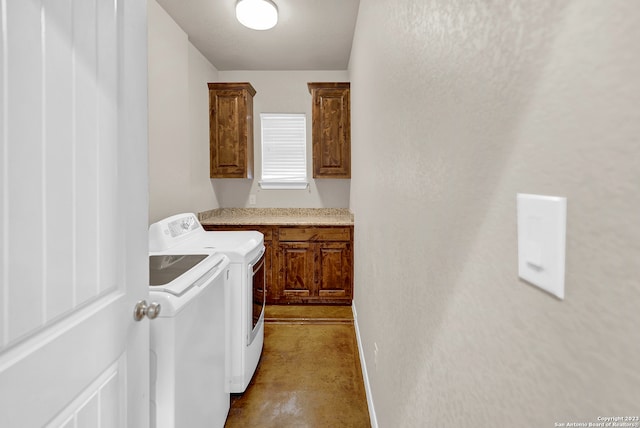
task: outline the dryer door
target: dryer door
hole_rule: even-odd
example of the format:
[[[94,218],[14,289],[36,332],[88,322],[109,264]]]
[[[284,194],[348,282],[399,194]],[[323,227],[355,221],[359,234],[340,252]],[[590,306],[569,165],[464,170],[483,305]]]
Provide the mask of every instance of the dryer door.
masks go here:
[[[265,248],[263,247],[257,259],[252,262],[248,265],[248,289],[252,291],[252,298],[250,303],[251,307],[248,312],[251,319],[247,325],[251,325],[251,330],[248,335],[248,346],[252,343],[258,331],[260,326],[264,319],[264,310],[266,299],[265,276]]]

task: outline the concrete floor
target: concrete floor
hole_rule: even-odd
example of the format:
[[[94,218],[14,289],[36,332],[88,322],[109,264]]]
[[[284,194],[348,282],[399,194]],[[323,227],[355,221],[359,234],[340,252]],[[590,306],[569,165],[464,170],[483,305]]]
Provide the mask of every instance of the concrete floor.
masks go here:
[[[268,306],[265,315],[265,344],[260,362],[252,380],[244,394],[232,395],[231,406],[225,427],[303,428],[332,427],[370,427],[369,417],[352,316],[350,307]]]

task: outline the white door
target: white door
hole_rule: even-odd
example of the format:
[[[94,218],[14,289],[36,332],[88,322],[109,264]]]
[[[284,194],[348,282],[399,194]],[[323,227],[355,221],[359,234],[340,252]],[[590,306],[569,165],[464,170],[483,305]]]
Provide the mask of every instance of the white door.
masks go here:
[[[0,0],[0,427],[143,427],[148,425],[148,319],[135,323],[132,311],[137,300],[147,298],[147,209],[146,0]]]

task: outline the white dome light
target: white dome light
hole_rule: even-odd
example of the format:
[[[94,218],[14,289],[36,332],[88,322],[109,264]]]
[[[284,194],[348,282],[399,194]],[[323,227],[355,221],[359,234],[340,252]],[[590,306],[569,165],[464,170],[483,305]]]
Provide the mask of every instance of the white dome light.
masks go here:
[[[249,28],[257,30],[266,30],[272,28],[277,24],[278,18],[278,13],[276,5],[270,0],[238,0],[236,7],[236,17],[240,23]]]

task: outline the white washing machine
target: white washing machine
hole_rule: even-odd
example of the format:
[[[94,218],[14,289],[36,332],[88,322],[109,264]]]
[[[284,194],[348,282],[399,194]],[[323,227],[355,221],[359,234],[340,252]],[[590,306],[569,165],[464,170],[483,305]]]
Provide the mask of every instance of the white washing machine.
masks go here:
[[[214,250],[203,250],[194,251],[175,248],[177,242],[181,242],[192,226],[178,223],[168,226],[169,233],[163,238],[161,246],[153,245],[159,241],[150,238],[150,301],[161,305],[157,317],[150,324],[150,362],[151,426],[161,428],[196,427],[223,427],[229,410],[230,397],[227,385],[229,338],[226,315],[229,303],[229,282],[230,274],[228,257]]]
[[[185,251],[216,251],[224,254],[230,259],[230,304],[227,316],[230,346],[227,379],[227,392],[240,393],[245,391],[257,367],[263,347],[264,339],[264,308],[266,299],[264,253],[264,234],[255,231],[210,232],[204,230],[193,213],[186,213],[172,216],[150,226],[150,248],[161,248],[165,239],[172,234],[170,224],[178,225],[189,230],[173,248]]]

